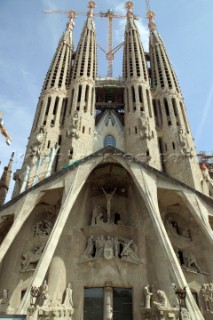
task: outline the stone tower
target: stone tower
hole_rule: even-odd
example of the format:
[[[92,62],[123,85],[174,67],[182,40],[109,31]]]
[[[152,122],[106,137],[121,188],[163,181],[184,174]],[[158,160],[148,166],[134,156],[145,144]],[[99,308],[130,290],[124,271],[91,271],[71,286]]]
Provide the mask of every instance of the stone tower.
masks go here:
[[[213,185],[206,167],[202,166],[202,173],[198,166],[180,89],[174,72],[166,53],[165,47],[156,29],[153,12],[148,12],[150,33],[150,53],[144,52],[132,11],[133,5],[129,0],[126,4],[127,16],[124,38],[123,78],[97,78],[96,35],[94,21],[95,2],[90,1],[88,14],[76,51],[72,39],[75,12],[69,10],[70,22],[60,41],[42,89],[22,169],[15,174],[16,184],[13,199],[0,208],[0,315],[9,318],[15,316],[22,319],[63,320],[148,320],[171,319],[212,320],[213,266],[213,210],[212,189],[206,188]],[[171,161],[174,154],[178,161]]]

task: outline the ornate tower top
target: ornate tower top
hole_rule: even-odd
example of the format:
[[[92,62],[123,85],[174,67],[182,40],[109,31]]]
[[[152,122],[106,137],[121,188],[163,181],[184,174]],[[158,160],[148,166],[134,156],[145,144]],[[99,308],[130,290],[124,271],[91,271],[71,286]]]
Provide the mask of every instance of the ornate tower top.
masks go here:
[[[129,1],[128,0],[125,4],[125,8],[127,9],[127,16],[128,18],[133,17],[134,17],[132,10],[134,6],[133,2]]]
[[[148,26],[151,32],[153,32],[156,28],[156,24],[154,20],[155,16],[156,16],[155,12],[151,11],[150,6],[149,0],[146,0],[146,12],[147,10],[146,16],[149,20]]]
[[[76,15],[76,12],[72,10],[68,12],[68,16],[70,20],[67,26],[72,32],[73,29],[75,24],[74,19]]]
[[[156,16],[155,12],[151,11],[148,11],[146,15],[149,20],[148,26],[151,32],[155,31],[156,29],[156,24],[154,20],[155,15]]]
[[[94,10],[92,10],[96,7],[96,3],[94,1],[90,1],[89,3],[88,1],[88,9],[89,7],[88,15],[89,17],[93,17],[94,15]]]

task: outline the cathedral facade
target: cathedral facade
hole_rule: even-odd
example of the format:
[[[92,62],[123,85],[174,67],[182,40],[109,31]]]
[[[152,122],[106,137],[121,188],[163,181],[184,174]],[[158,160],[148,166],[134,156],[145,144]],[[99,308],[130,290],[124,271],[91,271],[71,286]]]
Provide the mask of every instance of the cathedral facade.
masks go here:
[[[154,12],[148,12],[150,34],[149,52],[144,51],[132,9],[132,2],[125,3],[127,11],[123,50],[123,78],[97,78],[97,47],[94,14],[95,3],[90,0],[88,14],[76,51],[73,42],[74,12],[70,11],[70,20],[61,38],[46,76],[37,107],[22,168],[14,173],[15,185],[12,200],[0,208],[0,315],[7,317],[18,317],[26,319],[123,320],[173,319],[210,320],[213,316],[213,255],[212,251],[213,237],[213,182],[205,165],[200,168],[185,109],[184,102],[176,75],[154,21]]]

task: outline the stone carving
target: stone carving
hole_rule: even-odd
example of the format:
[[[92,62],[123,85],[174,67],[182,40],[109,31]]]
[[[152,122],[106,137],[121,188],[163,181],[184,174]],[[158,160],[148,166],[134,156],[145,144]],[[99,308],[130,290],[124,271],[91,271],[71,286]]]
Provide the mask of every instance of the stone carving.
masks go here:
[[[50,303],[50,299],[48,291],[48,285],[46,279],[40,288],[40,293],[37,299],[36,304],[37,305],[40,307],[49,307]]]
[[[35,142],[32,145],[29,150],[29,152],[28,157],[29,155],[32,159],[35,156],[39,156],[41,153],[41,144],[43,143],[45,135],[44,129],[41,127],[39,132],[36,136],[35,138]]]
[[[201,289],[201,295],[202,295],[205,308],[206,311],[209,312],[213,312],[213,284],[212,282],[210,283],[203,284],[202,288]]]
[[[88,240],[87,242],[87,246],[83,254],[84,255],[88,257],[88,258],[92,257],[92,256],[94,252],[94,243],[95,241],[93,235],[91,235]]]
[[[102,208],[100,206],[96,205],[93,210],[91,225],[99,224],[103,224],[104,222],[104,218]]]
[[[121,259],[126,260],[131,262],[140,263],[140,259],[130,246],[133,244],[133,240],[129,240],[131,241],[125,241],[123,249],[121,253]]]
[[[33,228],[33,233],[34,237],[39,236],[48,236],[50,233],[52,229],[53,225],[53,223],[47,220],[42,220],[38,222],[37,222]]]
[[[182,308],[181,311],[181,319],[184,320],[191,320],[191,317],[187,309],[186,308]]]
[[[142,139],[145,138],[149,139],[149,140],[153,138],[154,135],[150,128],[149,119],[150,118],[146,117],[146,114],[143,110],[141,113],[141,117],[138,119],[139,121],[140,135]]]
[[[152,308],[151,307],[151,299],[153,295],[153,294],[150,290],[149,285],[145,286],[144,288],[145,304],[145,308],[148,309]]]
[[[43,252],[45,245],[45,243],[42,243],[42,244],[35,246],[34,246],[32,250],[25,252],[27,253],[22,254],[22,263],[21,261],[22,268],[22,272],[31,270],[35,270],[36,266],[40,259],[41,255]]]
[[[190,232],[188,228],[181,228],[178,224],[177,222],[170,218],[167,221],[168,226],[171,233],[173,235],[176,237],[181,237],[189,241],[192,241]]]
[[[104,246],[104,258],[107,259],[112,259],[112,258],[114,255],[113,244],[113,240],[108,236]]]
[[[73,304],[72,293],[73,293],[71,283],[68,283],[67,287],[65,291],[65,295],[63,303],[63,305],[65,308],[69,308],[73,310],[74,308]]]
[[[112,198],[116,191],[116,186],[112,192],[107,193],[103,187],[101,188],[106,198],[107,206],[107,223],[110,223],[111,221],[111,202]]]
[[[119,239],[116,237],[114,238],[109,236],[108,235],[106,239],[103,235],[94,237],[92,234],[88,239],[86,248],[82,256],[83,256],[88,259],[95,258],[100,258],[111,259],[114,257],[131,262],[136,263],[141,263],[141,259],[138,257],[137,252],[137,246],[133,240]]]
[[[96,238],[95,243],[95,256],[96,258],[103,257],[104,253],[105,244],[105,240],[103,236],[100,236]]]
[[[213,179],[211,179],[209,172],[209,170],[207,166],[206,167],[205,163],[202,163],[201,166],[200,165],[203,175],[204,179],[207,183],[210,191],[213,193]]]
[[[180,126],[178,133],[181,147],[181,151],[182,155],[190,157],[193,157],[192,147],[191,149],[188,145],[187,139],[185,134],[184,136],[183,130]]]
[[[78,128],[79,120],[78,113],[79,112],[75,111],[72,118],[71,124],[69,128],[66,133],[67,136],[69,137],[73,137],[77,139],[79,138],[79,132]]]
[[[189,252],[185,252],[187,251],[183,252],[183,262],[184,262],[182,266],[187,269],[191,271],[195,271],[196,272],[201,273],[201,269],[200,269],[199,265],[198,265],[194,255]]]
[[[158,301],[154,301],[153,304],[153,306],[157,308],[157,309],[166,308],[167,308],[167,304],[168,304],[167,298],[165,292],[161,290],[158,290],[157,293]]]
[[[7,289],[3,289],[2,299],[1,297],[0,302],[0,304],[6,304],[8,301],[8,290]]]

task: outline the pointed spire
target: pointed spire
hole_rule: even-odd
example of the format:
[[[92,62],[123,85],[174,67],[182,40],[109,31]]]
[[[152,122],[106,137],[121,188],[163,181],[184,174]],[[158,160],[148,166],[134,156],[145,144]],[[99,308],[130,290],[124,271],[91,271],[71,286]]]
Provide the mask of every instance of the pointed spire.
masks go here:
[[[127,21],[125,31],[124,51],[123,60],[123,76],[125,79],[129,78],[133,78],[137,79],[140,78],[146,82],[148,82],[148,74],[143,46],[141,42],[139,32],[136,24],[135,23],[136,18],[132,11],[133,7],[133,2],[129,1],[125,3],[125,7],[127,10]]]
[[[69,11],[68,13],[69,21],[67,25],[66,29],[59,41],[58,47],[57,48],[53,59],[45,79],[42,92],[43,94],[47,90],[54,88],[65,90],[68,85],[69,85],[71,68],[71,59],[73,48],[73,43],[72,34],[74,26],[75,25],[74,20],[76,13],[75,11]]]
[[[9,163],[7,167],[4,167],[4,170],[2,176],[0,180],[0,206],[3,205],[8,191],[9,189],[10,179],[11,181],[12,165],[14,156],[14,152],[13,152],[9,161]]]

